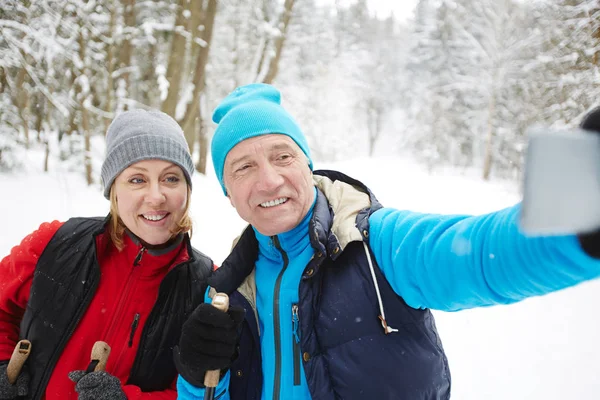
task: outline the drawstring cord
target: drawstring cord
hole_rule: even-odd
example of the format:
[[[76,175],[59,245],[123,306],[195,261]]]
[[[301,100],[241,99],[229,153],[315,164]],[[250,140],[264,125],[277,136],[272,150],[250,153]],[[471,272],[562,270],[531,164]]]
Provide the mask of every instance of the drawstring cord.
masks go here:
[[[380,315],[378,317],[381,321],[382,326],[386,335],[394,332],[398,332],[398,329],[393,328],[387,324],[386,320],[379,288],[374,269],[372,261],[369,250],[366,243],[363,242],[364,249],[366,254],[371,274],[374,284],[378,301],[380,311]]]

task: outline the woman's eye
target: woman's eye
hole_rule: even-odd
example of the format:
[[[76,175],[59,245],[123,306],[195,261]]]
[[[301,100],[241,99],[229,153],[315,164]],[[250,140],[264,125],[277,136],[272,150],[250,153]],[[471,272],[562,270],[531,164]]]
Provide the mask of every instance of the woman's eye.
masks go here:
[[[175,176],[168,176],[166,179],[167,182],[172,183],[176,183],[180,182],[181,179],[179,177]]]
[[[283,161],[287,160],[292,157],[291,156],[290,154],[283,154],[278,157],[278,160]]]
[[[245,164],[241,166],[235,171],[237,172],[241,172],[249,168],[250,166],[249,164]]]
[[[129,180],[130,183],[135,184],[140,184],[144,182],[145,181],[141,178],[135,177]]]

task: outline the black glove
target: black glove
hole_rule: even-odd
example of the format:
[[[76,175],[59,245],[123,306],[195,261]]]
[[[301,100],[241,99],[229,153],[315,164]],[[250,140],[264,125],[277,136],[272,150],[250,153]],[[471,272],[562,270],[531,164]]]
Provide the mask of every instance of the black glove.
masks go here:
[[[198,387],[204,387],[204,377],[206,372],[210,370],[227,370],[236,356],[241,324],[245,315],[245,310],[240,307],[232,307],[226,312],[221,311],[210,304],[202,303],[196,308],[188,319],[183,325],[179,345],[174,348],[174,361],[180,375],[188,382]]]
[[[30,377],[26,366],[23,366],[20,374],[17,378],[15,384],[10,384],[8,381],[7,371],[8,361],[0,362],[0,400],[15,400],[22,396],[26,396],[29,391],[29,387]]]
[[[127,396],[122,390],[120,380],[112,375],[104,371],[90,372],[80,370],[69,372],[68,376],[71,380],[76,383],[75,390],[78,394],[78,400],[127,400]]]
[[[583,249],[589,256],[600,259],[600,227],[598,230],[591,232],[577,235]],[[597,107],[589,112],[583,119],[580,125],[581,128],[595,134],[600,134],[600,107]]]

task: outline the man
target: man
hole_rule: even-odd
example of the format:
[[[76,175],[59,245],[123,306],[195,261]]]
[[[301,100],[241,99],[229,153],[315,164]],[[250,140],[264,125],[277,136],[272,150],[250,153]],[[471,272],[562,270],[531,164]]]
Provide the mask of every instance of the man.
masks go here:
[[[178,386],[180,399],[202,399],[204,372],[218,368],[223,374],[216,391],[218,398],[248,399],[449,399],[451,373],[429,309],[448,311],[511,303],[564,288],[600,276],[600,261],[595,258],[598,236],[524,237],[518,230],[519,205],[483,216],[450,216],[415,213],[382,207],[365,185],[336,171],[313,171],[307,140],[291,116],[280,105],[280,93],[270,85],[252,84],[235,89],[216,109],[212,119],[218,124],[211,148],[216,173],[225,193],[241,217],[250,223],[221,267],[208,280],[215,290],[229,294],[232,306],[227,314],[207,304],[199,305],[185,325],[175,357],[180,375]]]

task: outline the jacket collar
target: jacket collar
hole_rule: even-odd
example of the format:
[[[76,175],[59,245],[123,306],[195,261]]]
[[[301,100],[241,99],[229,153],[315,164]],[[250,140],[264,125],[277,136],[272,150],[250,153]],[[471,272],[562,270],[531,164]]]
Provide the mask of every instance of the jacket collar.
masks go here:
[[[314,199],[312,204],[307,213],[303,218],[298,225],[289,231],[276,235],[280,247],[284,251],[292,258],[302,252],[310,244],[308,236],[310,222],[312,218],[318,192],[314,187]],[[253,226],[253,229],[259,245],[259,252],[268,258],[278,259],[281,254],[279,249],[275,248],[273,242],[274,236],[267,236],[260,233]]]
[[[317,194],[312,216],[309,220],[309,238],[316,253],[321,252],[334,260],[339,256],[347,245],[353,241],[364,241],[368,232],[368,218],[370,214],[381,207],[380,203],[366,186],[360,182],[336,171],[318,170],[313,173]],[[231,253],[217,270],[212,273],[208,280],[209,285],[219,291],[231,293],[241,286],[246,287],[248,293],[244,295],[252,304],[255,290],[253,275],[254,266],[258,256],[259,245],[255,232],[251,226],[247,226],[239,238],[234,241],[234,246]]]
[[[145,248],[149,254],[156,256],[160,256],[171,252],[175,249],[179,247],[183,240],[185,234],[181,233],[167,242],[161,245],[150,245],[146,243],[136,235],[128,229],[125,230],[125,235],[129,237],[136,246],[140,246]]]
[[[155,249],[149,252],[152,255],[158,256],[169,253],[178,248],[183,247],[179,254],[173,262],[173,266],[186,262],[194,263],[196,260],[193,247],[192,248],[190,237],[188,233],[184,233],[176,238],[168,247],[161,250]],[[108,251],[109,247],[113,246],[109,232],[109,225],[111,217],[110,213],[104,217],[92,217],[91,219],[101,222],[96,230],[92,233],[97,247],[97,251]],[[127,230],[124,236],[125,242],[131,241],[133,245],[138,246],[138,251],[141,246],[139,241],[135,235],[130,235]]]

